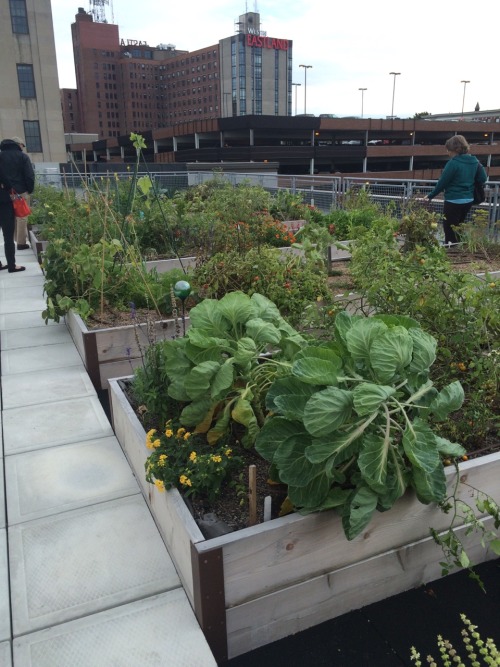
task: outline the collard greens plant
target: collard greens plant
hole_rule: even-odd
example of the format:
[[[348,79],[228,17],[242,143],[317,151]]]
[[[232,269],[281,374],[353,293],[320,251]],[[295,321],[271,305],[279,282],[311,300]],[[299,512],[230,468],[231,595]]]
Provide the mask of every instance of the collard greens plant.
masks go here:
[[[213,444],[230,432],[235,422],[244,427],[241,441],[246,446],[252,446],[264,419],[263,398],[272,378],[277,374],[288,372],[289,360],[306,342],[283,318],[275,305],[265,297],[256,293],[250,297],[241,292],[230,292],[219,300],[206,299],[190,311],[190,327],[183,338],[161,343],[165,361],[164,366],[170,384],[168,391],[170,397],[184,405],[180,418],[180,423],[193,429],[195,433],[206,433],[209,444]]]
[[[335,320],[335,340],[325,345],[304,347],[294,357],[290,376],[275,379],[267,394],[266,405],[271,414],[257,437],[256,446],[259,453],[270,462],[273,477],[288,485],[288,497],[295,508],[305,513],[337,507],[341,510],[344,530],[347,538],[351,540],[367,526],[375,510],[387,511],[409,486],[413,488],[422,503],[440,502],[446,497],[446,483],[442,457],[456,457],[466,453],[461,446],[437,436],[433,431],[432,423],[446,419],[451,412],[461,407],[465,395],[458,380],[437,391],[429,377],[429,370],[435,359],[436,340],[420,328],[411,318],[382,315],[368,318],[341,312]]]

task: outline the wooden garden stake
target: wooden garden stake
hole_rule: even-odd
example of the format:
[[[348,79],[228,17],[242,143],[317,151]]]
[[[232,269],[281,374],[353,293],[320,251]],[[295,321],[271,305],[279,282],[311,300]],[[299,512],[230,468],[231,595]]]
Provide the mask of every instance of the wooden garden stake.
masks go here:
[[[257,500],[256,477],[256,465],[253,464],[249,466],[249,489],[248,493],[249,503],[249,525],[252,526],[257,523]]]

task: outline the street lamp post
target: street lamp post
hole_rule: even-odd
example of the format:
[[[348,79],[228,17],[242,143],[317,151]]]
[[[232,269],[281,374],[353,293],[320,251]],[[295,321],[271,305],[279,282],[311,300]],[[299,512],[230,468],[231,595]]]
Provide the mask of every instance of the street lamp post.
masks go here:
[[[395,92],[396,76],[400,75],[402,73],[398,72],[390,72],[389,74],[393,76],[394,77],[393,82],[392,106],[391,109],[391,118],[394,118],[394,104]]]
[[[306,105],[307,77],[307,69],[312,68],[312,65],[308,65],[300,64],[299,67],[304,68],[304,115],[305,115],[307,111]]]
[[[469,82],[470,84],[470,80],[463,80],[460,82],[464,84],[463,92],[462,109],[462,116],[464,112],[465,93],[466,91],[466,86]]]
[[[360,88],[357,90],[361,91],[361,118],[363,118],[364,112],[364,92],[368,89],[366,88]]]
[[[295,86],[295,115],[297,115],[297,87],[302,85],[299,83],[294,83],[292,82],[291,86]]]

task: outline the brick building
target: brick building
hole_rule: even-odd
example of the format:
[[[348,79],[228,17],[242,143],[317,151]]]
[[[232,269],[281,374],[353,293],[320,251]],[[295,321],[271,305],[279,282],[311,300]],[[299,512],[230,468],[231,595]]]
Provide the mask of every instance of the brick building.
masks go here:
[[[218,43],[191,52],[178,50],[173,44],[163,44],[153,47],[144,42],[130,39],[120,39],[118,25],[95,21],[93,15],[80,8],[72,25],[77,90],[63,89],[61,95],[65,132],[96,133],[103,139],[174,126],[187,122],[231,116],[252,115],[291,115],[292,45],[291,40],[268,37],[260,28],[260,15],[252,11],[240,16],[233,36],[222,39]]]

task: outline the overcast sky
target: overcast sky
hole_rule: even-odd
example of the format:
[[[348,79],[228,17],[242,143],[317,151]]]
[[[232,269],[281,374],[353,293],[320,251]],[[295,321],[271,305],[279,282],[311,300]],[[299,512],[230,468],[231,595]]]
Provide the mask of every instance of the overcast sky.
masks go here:
[[[104,7],[107,20],[119,26],[120,38],[142,40],[153,46],[162,43],[174,44],[176,48],[191,51],[211,45],[235,33],[235,23],[244,11],[259,11],[262,28],[269,37],[293,40],[293,81],[302,85],[295,87],[292,99],[293,113],[304,113],[305,71],[307,75],[306,100],[308,113],[331,113],[341,116],[361,116],[362,102],[364,117],[384,117],[391,114],[394,94],[394,115],[405,118],[420,112],[439,113],[460,112],[464,102],[464,111],[473,111],[478,102],[481,110],[500,109],[500,91],[495,69],[497,63],[498,25],[500,6],[494,2],[486,8],[480,23],[473,21],[474,6],[450,0],[421,0],[412,3],[393,0],[360,0],[336,3],[326,0],[248,0],[187,0],[181,3],[170,0],[111,0]],[[80,6],[89,11],[90,0],[51,0],[54,24],[60,87],[75,87],[75,80],[71,36],[71,25]],[[311,69],[300,68],[299,64],[313,65]]]

